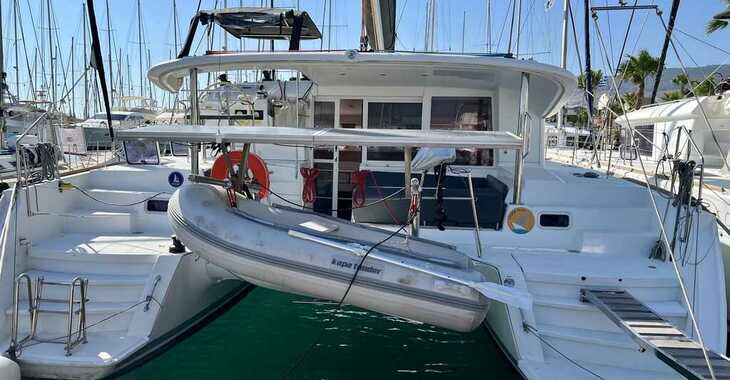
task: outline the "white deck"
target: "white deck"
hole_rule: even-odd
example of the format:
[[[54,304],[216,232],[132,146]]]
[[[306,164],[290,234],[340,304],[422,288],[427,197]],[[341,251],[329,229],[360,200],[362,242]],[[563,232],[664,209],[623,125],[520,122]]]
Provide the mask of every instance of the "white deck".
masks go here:
[[[27,219],[24,203],[19,204],[20,234],[28,242],[18,264],[17,273],[28,273],[33,282],[41,276],[45,282],[67,283],[77,276],[88,280],[86,311],[88,343],[75,346],[67,357],[64,344],[46,343],[38,340],[58,339],[67,335],[68,287],[49,284],[43,286],[43,298],[66,302],[40,301],[41,309],[46,311],[39,314],[36,339],[24,346],[19,357],[24,377],[97,378],[108,376],[125,364],[125,360],[165,333],[178,334],[180,326],[232,294],[240,285],[234,282],[220,283],[221,278],[213,278],[204,262],[195,260],[191,255],[169,254],[171,232],[165,212],[147,211],[145,202],[138,202],[164,191],[154,199],[165,199],[176,190],[168,184],[168,175],[185,167],[185,158],[179,158],[160,166],[135,166],[117,165],[64,178],[107,204],[92,200],[77,190],[59,191],[56,182],[44,183],[28,193],[33,197],[38,196],[38,203],[31,197],[31,208],[35,215]],[[0,314],[2,345],[9,347],[9,324],[13,317],[11,277],[4,275],[6,293],[0,300],[4,312]],[[24,337],[31,328],[26,287],[21,287],[19,310],[19,338]]]

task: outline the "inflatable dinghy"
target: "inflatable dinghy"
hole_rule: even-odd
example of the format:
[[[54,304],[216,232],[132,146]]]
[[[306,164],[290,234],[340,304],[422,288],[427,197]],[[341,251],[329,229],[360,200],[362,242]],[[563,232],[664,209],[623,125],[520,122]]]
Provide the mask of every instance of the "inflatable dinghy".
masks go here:
[[[205,184],[189,184],[179,189],[169,200],[168,215],[177,237],[192,251],[248,281],[263,287],[318,298],[340,301],[354,277],[354,282],[343,302],[377,312],[398,316],[458,331],[472,331],[484,320],[491,299],[511,304],[525,309],[531,307],[530,296],[515,289],[487,282],[483,274],[476,270],[468,256],[448,245],[398,234],[379,245],[391,232],[301,210],[279,206],[271,206],[255,201],[240,199],[236,208],[229,207],[225,189]],[[376,244],[364,261],[363,256]]]

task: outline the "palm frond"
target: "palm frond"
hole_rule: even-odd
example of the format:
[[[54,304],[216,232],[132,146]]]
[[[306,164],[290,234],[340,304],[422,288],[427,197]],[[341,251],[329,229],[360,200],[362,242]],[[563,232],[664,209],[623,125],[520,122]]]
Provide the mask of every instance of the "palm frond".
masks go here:
[[[706,27],[706,34],[710,34],[723,29],[727,27],[728,25],[728,21],[722,20],[713,19],[708,22],[708,23]]]

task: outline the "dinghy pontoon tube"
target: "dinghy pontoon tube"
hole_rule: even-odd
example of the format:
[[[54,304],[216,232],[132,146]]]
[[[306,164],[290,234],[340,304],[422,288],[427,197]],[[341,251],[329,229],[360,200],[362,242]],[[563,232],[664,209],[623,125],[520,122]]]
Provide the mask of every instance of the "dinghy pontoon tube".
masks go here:
[[[269,205],[240,198],[237,208],[229,208],[225,191],[212,185],[190,184],[179,189],[170,199],[168,215],[177,236],[194,252],[254,284],[287,292],[339,301],[343,296],[362,258],[371,247],[389,236],[390,232],[300,210]],[[345,302],[371,310],[415,320],[458,331],[470,331],[478,327],[487,314],[490,298],[526,309],[532,307],[528,296],[514,289],[486,282],[484,276],[474,268],[469,257],[450,246],[417,238],[397,235],[372,250],[363,263]]]

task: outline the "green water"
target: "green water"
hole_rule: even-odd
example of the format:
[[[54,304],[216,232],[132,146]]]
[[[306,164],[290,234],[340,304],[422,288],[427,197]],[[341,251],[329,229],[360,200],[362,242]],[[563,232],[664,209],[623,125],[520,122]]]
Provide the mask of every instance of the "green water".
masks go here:
[[[155,359],[121,377],[125,380],[152,379],[298,379],[398,379],[449,378],[472,379],[515,379],[519,377],[484,328],[471,333],[462,334],[350,307],[346,307],[338,313],[335,321],[330,321],[334,307],[326,304],[312,304],[308,298],[294,296],[257,287],[233,308],[210,324]]]

